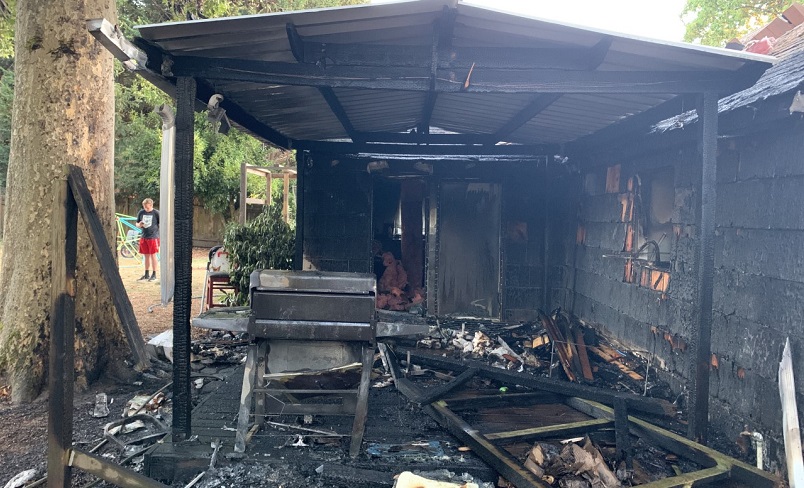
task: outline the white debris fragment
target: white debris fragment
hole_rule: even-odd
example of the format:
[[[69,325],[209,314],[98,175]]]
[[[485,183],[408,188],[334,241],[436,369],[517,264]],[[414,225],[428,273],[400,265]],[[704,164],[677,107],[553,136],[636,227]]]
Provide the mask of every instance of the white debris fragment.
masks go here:
[[[107,417],[110,413],[108,405],[108,399],[106,393],[98,393],[95,397],[95,406],[93,411],[92,416],[96,418],[100,418]]]
[[[13,477],[5,484],[4,488],[19,488],[23,486],[27,483],[35,478],[37,471],[34,469],[29,469],[19,473]]]

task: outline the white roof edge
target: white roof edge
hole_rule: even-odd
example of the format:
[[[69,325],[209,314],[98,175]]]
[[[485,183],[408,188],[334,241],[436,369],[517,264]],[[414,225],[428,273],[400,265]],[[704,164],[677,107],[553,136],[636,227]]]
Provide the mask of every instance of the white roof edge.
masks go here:
[[[489,11],[523,19],[528,19],[605,35],[613,36],[625,39],[690,50],[720,55],[724,55],[749,61],[756,61],[774,64],[778,59],[773,56],[753,53],[678,41],[669,41],[602,29],[559,21],[495,8],[484,5],[475,4],[470,0],[459,0],[460,6]]]

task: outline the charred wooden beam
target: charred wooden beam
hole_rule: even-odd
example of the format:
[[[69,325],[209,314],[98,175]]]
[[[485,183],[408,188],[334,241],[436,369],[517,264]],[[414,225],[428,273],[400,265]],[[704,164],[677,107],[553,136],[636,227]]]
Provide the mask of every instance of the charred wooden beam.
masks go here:
[[[434,24],[433,39],[431,47],[430,73],[430,88],[422,109],[422,115],[417,127],[418,134],[429,134],[430,125],[438,94],[435,90],[439,61],[440,57],[439,50],[451,47],[454,34],[454,30],[455,20],[457,16],[457,9],[451,9],[444,5],[441,16]]]
[[[430,134],[418,130],[414,132],[401,133],[381,132],[362,132],[361,136],[364,142],[371,143],[388,143],[411,144],[446,145],[478,145],[477,150],[485,149],[478,146],[486,143],[490,143],[491,140],[488,134]]]
[[[449,409],[442,400],[426,407],[425,411],[439,423],[462,442],[469,446],[476,454],[504,477],[518,488],[548,488],[548,485],[543,482],[532,473],[523,467],[511,454],[495,445],[483,435]]]
[[[194,125],[193,102],[196,98],[196,79],[180,76],[177,80],[177,98],[175,152],[175,218],[173,231],[175,244],[174,272],[176,277],[173,312],[173,330],[174,352],[172,430],[174,440],[183,440],[190,437],[191,429],[192,394],[190,372],[191,341],[190,336],[190,321],[192,301],[192,266],[193,184]]]
[[[419,363],[455,371],[462,371],[470,367],[478,368],[478,374],[486,378],[560,394],[579,397],[602,402],[613,405],[615,398],[623,398],[627,403],[630,410],[663,416],[672,415],[676,412],[674,407],[666,401],[636,396],[588,386],[536,376],[525,373],[520,373],[502,370],[473,360],[458,360],[435,356],[411,350],[411,357]]]
[[[768,488],[781,486],[781,480],[769,473],[667,430],[658,427],[638,418],[632,416],[628,418],[631,432],[635,435],[650,440],[664,449],[686,458],[705,468],[705,469],[650,483],[645,487],[667,488],[691,486],[723,479],[733,479],[755,488]],[[579,398],[569,398],[567,404],[582,412],[595,417],[613,420],[615,415],[613,409],[599,403]]]
[[[126,469],[119,465],[111,462],[95,455],[76,450],[71,450],[70,455],[70,465],[119,487],[126,488],[168,488],[168,486],[154,480],[134,471]],[[50,484],[50,479],[47,486],[55,486]]]
[[[716,176],[718,120],[718,97],[712,92],[703,95],[698,111],[701,122],[700,127],[702,168],[701,187],[699,192],[700,204],[697,221],[699,232],[699,237],[696,252],[697,274],[697,321],[693,323],[690,345],[693,352],[691,358],[694,362],[692,369],[695,373],[693,386],[689,392],[690,414],[687,436],[702,443],[706,443],[709,412],[709,384],[711,353],[711,334],[713,315],[715,215],[717,197]]]
[[[425,145],[368,143],[360,144],[336,142],[297,140],[295,144],[296,149],[325,153],[343,155],[373,154],[396,155],[441,155],[446,156],[451,155],[460,156],[501,155],[521,156],[525,160],[534,159],[538,156],[554,155],[560,147],[554,144],[536,145],[509,145],[487,146],[482,147],[466,145]]]
[[[108,288],[115,308],[119,317],[137,369],[142,371],[150,368],[150,359],[146,350],[145,343],[132,306],[127,293],[117,269],[117,264],[96,209],[94,202],[81,169],[71,164],[68,169],[68,180],[73,197],[89,235],[93,250],[99,262],[103,278]]]
[[[559,403],[563,403],[567,396],[544,392],[538,392],[536,393],[507,393],[503,394],[487,395],[465,398],[452,398],[447,400],[451,410],[456,411],[471,409],[486,408],[491,408],[505,406],[518,406],[544,404]]]
[[[445,7],[444,12],[437,22],[444,27],[438,29],[440,35],[437,37],[438,69],[467,69],[473,65],[478,68],[530,69],[545,68],[567,70],[586,70],[595,69],[602,61],[612,41],[608,36],[591,49],[558,47],[551,48],[481,47],[452,47],[452,32],[455,20],[455,10]],[[327,43],[306,41],[299,38],[300,44],[291,44],[295,56],[297,49],[301,57],[296,59],[301,63],[312,64],[323,64],[352,67],[429,67],[431,63],[431,46],[411,46],[346,43]]]
[[[635,94],[644,93],[667,94],[735,91],[751,84],[756,78],[731,73],[684,71],[573,71],[539,68],[527,69],[475,68],[439,69],[434,91],[448,93],[468,92],[473,93],[620,93]],[[190,76],[215,81],[231,81],[300,86],[401,90],[410,91],[431,91],[430,85],[431,71],[429,67],[319,66],[313,64],[181,56],[174,59],[172,71],[176,76]]]
[[[510,119],[507,123],[497,130],[490,139],[489,144],[495,144],[503,140],[512,133],[524,125],[559,99],[563,95],[559,94],[542,94],[534,97],[531,102]]]
[[[625,460],[627,468],[632,469],[631,448],[628,415],[628,407],[626,402],[620,398],[616,398],[614,404],[615,429],[617,456],[617,460]]]
[[[73,423],[75,300],[75,279],[77,248],[77,206],[66,179],[58,179],[53,182],[53,223],[51,235],[53,253],[51,291],[51,317],[48,358],[48,433],[47,466],[48,487],[71,487],[71,471],[68,461],[68,455],[72,445]]]
[[[607,419],[595,419],[584,421],[539,427],[487,434],[484,435],[488,440],[495,441],[517,442],[522,441],[531,441],[537,439],[551,438],[588,433],[612,426],[613,422]],[[451,406],[450,401],[447,405]]]
[[[334,91],[331,87],[319,87],[318,89],[333,113],[339,121],[346,132],[353,142],[358,142],[362,140],[350,120],[343,106]],[[294,24],[288,22],[286,29],[288,40],[294,58],[300,63],[305,63],[305,42],[298,33]],[[318,64],[317,60],[314,64]]]
[[[347,134],[353,142],[359,143],[364,141],[363,136],[356,130],[348,116],[345,109],[332,88],[328,87],[319,87],[319,91],[329,106],[331,110],[343,127]]]
[[[477,370],[474,368],[468,368],[452,380],[442,385],[428,389],[423,391],[417,402],[421,404],[428,404],[433,402],[442,398],[447,394],[471,380],[477,374]]]

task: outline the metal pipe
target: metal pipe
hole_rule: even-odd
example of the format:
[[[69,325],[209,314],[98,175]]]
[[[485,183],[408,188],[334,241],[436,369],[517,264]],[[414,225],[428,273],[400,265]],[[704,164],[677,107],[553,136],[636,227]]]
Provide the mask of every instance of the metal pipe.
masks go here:
[[[159,211],[160,215],[160,251],[159,256],[161,300],[162,307],[167,305],[173,298],[175,284],[174,263],[174,240],[171,232],[174,226],[174,200],[175,196],[174,185],[175,151],[175,114],[171,106],[164,104],[153,110],[162,118],[162,148],[161,155]]]

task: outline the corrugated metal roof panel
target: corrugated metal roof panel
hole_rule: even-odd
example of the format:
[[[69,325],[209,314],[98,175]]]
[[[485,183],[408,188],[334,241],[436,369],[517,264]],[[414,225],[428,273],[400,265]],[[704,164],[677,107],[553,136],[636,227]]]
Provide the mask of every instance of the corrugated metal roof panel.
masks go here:
[[[446,20],[444,8],[452,9],[455,19],[448,45],[463,48],[568,48],[588,50],[611,38],[611,45],[598,66],[588,67],[600,71],[638,71],[735,72],[746,65],[767,62],[769,58],[748,53],[676,43],[655,41],[508,13],[448,0],[416,0],[389,3],[141,26],[140,31],[143,39],[159,47],[168,55],[295,63],[286,26],[291,23],[305,42],[403,46],[431,46],[438,19]],[[208,82],[217,92],[262,123],[291,139],[320,140],[348,137],[346,130],[318,89],[304,86],[271,85],[247,82]],[[617,121],[660,105],[674,95],[612,94],[564,94],[507,136],[504,140],[521,143],[569,142],[602,129]],[[494,134],[510,124],[539,95],[535,93],[438,93],[429,124],[452,132],[468,134]],[[427,92],[370,89],[335,88],[334,93],[354,129],[362,133],[380,132],[387,133],[407,132],[421,124],[428,96]],[[451,74],[460,80],[470,77],[468,69],[456,70]]]

